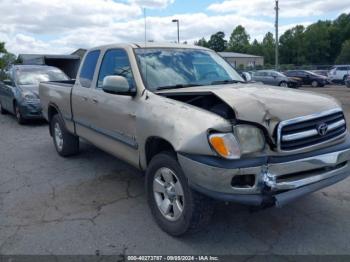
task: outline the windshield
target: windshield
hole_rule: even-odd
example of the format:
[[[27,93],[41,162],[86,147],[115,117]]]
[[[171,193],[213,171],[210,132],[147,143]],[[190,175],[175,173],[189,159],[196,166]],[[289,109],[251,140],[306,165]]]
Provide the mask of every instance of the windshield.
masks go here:
[[[17,70],[16,74],[17,76],[17,81],[19,85],[39,85],[40,82],[53,81],[57,81],[68,80],[69,78],[60,70],[56,68],[24,68],[26,69],[21,69]]]
[[[214,52],[205,50],[196,49],[174,48],[140,48],[135,50],[136,55],[143,79],[147,88],[152,91],[168,88],[178,88],[192,86],[218,84],[223,84],[235,82],[245,82],[232,67],[222,58]]]
[[[280,72],[275,71],[274,74],[277,76],[281,77],[285,77],[285,75]]]
[[[306,73],[307,74],[315,76],[319,76],[320,75],[310,71],[305,71]]]

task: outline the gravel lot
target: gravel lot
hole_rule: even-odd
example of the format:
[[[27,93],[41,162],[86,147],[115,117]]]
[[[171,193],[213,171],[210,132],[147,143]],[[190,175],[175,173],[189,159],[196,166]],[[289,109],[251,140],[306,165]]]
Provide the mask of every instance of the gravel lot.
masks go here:
[[[23,127],[18,125],[13,116],[0,116],[0,254],[113,254],[289,254],[350,254],[350,179],[307,197],[284,208],[255,211],[241,205],[220,203],[216,209],[216,214],[207,230],[194,235],[181,238],[173,238],[162,232],[153,221],[145,199],[142,174],[116,159],[88,144],[82,144],[81,155],[65,159],[58,156],[55,151],[45,123],[33,123]],[[332,95],[341,100],[350,121],[350,89],[339,87],[332,88],[306,89]]]

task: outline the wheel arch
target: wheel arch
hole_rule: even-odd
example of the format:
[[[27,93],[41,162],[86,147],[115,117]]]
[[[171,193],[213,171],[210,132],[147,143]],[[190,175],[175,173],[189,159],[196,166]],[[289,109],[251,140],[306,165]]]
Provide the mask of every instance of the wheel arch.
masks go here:
[[[57,105],[53,103],[49,103],[48,108],[48,116],[47,114],[49,126],[52,125],[50,124],[53,117],[57,114],[62,118],[62,115]],[[49,129],[51,137],[52,135],[52,131],[50,127]],[[65,122],[63,120],[63,122],[65,126]]]
[[[176,152],[176,151],[173,145],[167,140],[161,137],[156,136],[152,136],[148,138],[147,138],[144,149],[144,153],[145,155],[144,157],[146,166],[148,166],[153,157],[159,153],[165,151]]]

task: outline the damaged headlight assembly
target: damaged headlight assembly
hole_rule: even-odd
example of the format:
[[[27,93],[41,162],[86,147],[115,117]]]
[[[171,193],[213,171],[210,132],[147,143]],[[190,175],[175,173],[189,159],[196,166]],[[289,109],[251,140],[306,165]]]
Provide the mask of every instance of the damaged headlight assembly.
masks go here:
[[[224,158],[229,159],[239,159],[242,155],[246,154],[259,152],[263,150],[265,146],[265,140],[263,132],[259,128],[249,125],[238,125],[233,127],[233,133],[213,133],[209,135],[209,142],[214,151],[219,155]]]

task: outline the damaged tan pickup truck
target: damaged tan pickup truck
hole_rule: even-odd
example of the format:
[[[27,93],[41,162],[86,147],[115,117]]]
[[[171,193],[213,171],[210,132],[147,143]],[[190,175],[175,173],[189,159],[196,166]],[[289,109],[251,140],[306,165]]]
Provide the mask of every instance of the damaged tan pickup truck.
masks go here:
[[[65,157],[79,152],[79,137],[146,172],[146,192],[151,211],[158,225],[169,234],[179,235],[200,229],[208,223],[215,200],[228,201],[263,207],[282,206],[303,196],[345,179],[349,175],[350,141],[343,112],[339,103],[331,97],[285,88],[265,86],[254,83],[245,83],[232,67],[213,51],[196,46],[168,44],[164,45],[152,43],[145,45],[132,44],[103,46],[89,50],[83,59],[76,81],[47,82],[40,85],[40,96],[44,115],[50,124],[50,131],[57,152]]]

